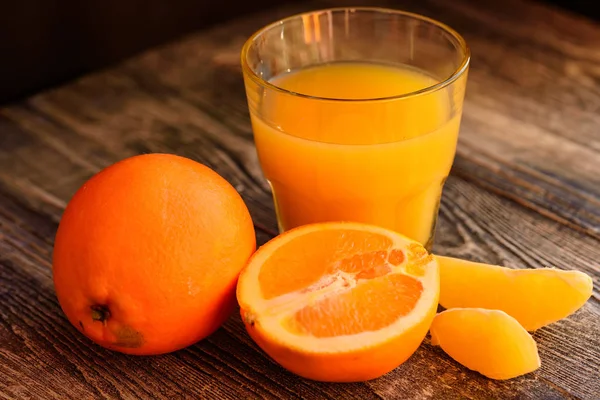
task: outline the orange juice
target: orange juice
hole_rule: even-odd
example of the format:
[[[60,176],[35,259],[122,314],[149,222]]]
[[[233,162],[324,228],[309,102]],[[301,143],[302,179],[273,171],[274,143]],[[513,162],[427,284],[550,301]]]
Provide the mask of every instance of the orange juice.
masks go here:
[[[256,145],[262,169],[272,188],[280,230],[284,231],[303,224],[324,221],[353,221],[370,223],[393,229],[429,246],[433,235],[443,185],[453,162],[458,134],[461,110],[452,105],[452,90],[448,86],[402,97],[390,97],[421,91],[440,81],[414,68],[364,63],[334,63],[302,69],[278,76],[270,82],[283,90],[262,91],[259,98],[248,99],[260,105],[261,115],[251,110],[251,117]]]

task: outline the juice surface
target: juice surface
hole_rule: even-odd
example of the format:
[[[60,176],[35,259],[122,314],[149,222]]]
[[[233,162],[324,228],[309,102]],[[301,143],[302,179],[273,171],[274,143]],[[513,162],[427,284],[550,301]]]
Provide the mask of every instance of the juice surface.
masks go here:
[[[338,63],[308,68],[282,75],[270,82],[289,91],[320,98],[310,98],[273,91],[265,93],[260,105],[260,117],[254,110],[251,115],[256,144],[262,168],[272,187],[280,229],[285,230],[308,223],[324,221],[353,221],[370,223],[390,228],[428,245],[432,237],[443,185],[454,158],[459,126],[460,112],[451,113],[451,97],[448,88],[402,99],[372,100],[423,90],[439,81],[415,69],[365,63]],[[349,101],[325,100],[321,98],[353,100]]]

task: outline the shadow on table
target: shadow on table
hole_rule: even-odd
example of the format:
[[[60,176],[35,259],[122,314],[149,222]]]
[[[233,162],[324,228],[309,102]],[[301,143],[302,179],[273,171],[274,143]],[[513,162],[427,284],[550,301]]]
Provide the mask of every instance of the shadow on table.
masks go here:
[[[106,67],[144,50],[175,39],[192,31],[242,15],[287,2],[274,0],[254,0],[250,2],[187,0],[169,2],[162,0],[107,0],[95,2],[75,0],[31,0],[2,2],[0,6],[0,104],[18,100],[50,86],[60,84],[70,79],[97,69]]]
[[[30,0],[26,1],[8,1],[0,3],[0,104],[14,101],[94,70],[106,67],[149,48],[173,40],[182,35],[241,15],[284,3],[299,2],[304,0],[254,0],[250,2],[235,2],[231,0],[180,0],[173,2],[161,0],[107,0],[95,2],[75,0]],[[600,12],[592,8],[593,2],[589,0],[539,0],[600,20]],[[363,5],[376,5],[378,0],[364,0]]]

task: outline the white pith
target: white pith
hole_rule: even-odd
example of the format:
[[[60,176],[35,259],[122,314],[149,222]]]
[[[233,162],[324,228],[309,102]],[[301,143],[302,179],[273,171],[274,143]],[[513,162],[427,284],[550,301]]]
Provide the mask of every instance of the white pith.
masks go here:
[[[402,273],[420,281],[423,286],[423,291],[413,310],[385,328],[375,331],[349,335],[320,338],[314,336],[294,334],[282,326],[283,321],[304,307],[334,293],[349,290],[358,284],[354,274],[340,272],[324,277],[309,288],[286,294],[267,300],[263,299],[258,279],[261,266],[271,253],[259,250],[244,272],[238,292],[242,309],[256,317],[254,328],[269,336],[270,340],[288,348],[294,348],[303,352],[326,353],[334,353],[347,352],[368,347],[385,342],[420,323],[424,315],[437,304],[439,281],[438,264],[434,257],[424,266],[425,276],[419,277],[406,272],[407,256],[399,266],[390,265],[392,274]],[[401,235],[376,227],[371,227],[370,230],[390,238],[393,243],[389,250],[396,249],[406,252],[409,245],[415,242]],[[297,237],[323,228],[319,226],[292,231],[274,240],[280,246]],[[364,230],[364,224],[340,223],[334,225],[338,228]]]

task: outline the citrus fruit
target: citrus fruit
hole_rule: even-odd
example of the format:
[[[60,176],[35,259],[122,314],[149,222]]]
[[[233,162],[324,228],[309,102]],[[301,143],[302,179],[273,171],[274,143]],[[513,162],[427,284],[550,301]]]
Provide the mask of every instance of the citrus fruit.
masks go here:
[[[66,207],[57,232],[53,256],[53,277],[58,300],[70,322],[87,337],[105,347],[129,354],[159,354],[183,348],[205,337],[217,329],[233,311],[235,304],[235,286],[239,272],[255,249],[255,235],[250,215],[241,197],[227,181],[209,168],[186,158],[164,154],[148,154],[129,158],[112,165],[93,176],[79,189]]]
[[[255,253],[240,275],[237,292],[242,319],[251,337],[271,358],[293,373],[313,380],[342,382],[370,380],[389,372],[410,357],[424,338],[437,309],[439,286],[439,275],[436,260],[418,243],[390,230],[365,224],[346,222],[332,222],[307,225],[290,230],[265,244]]]
[[[469,369],[474,370],[489,378],[501,380],[510,379],[534,371],[540,367],[540,360],[535,342],[531,335],[520,325],[518,321],[503,311],[472,308],[457,308],[442,312],[436,315],[431,326],[431,341],[433,345],[438,345],[452,358]]]
[[[470,308],[469,307],[502,310],[518,320],[525,329],[532,331],[566,317],[582,307],[592,294],[593,284],[591,277],[579,271],[565,271],[551,268],[529,269],[511,269],[503,267],[478,263],[447,257],[436,256],[440,267],[440,304],[447,309],[459,307]]]

